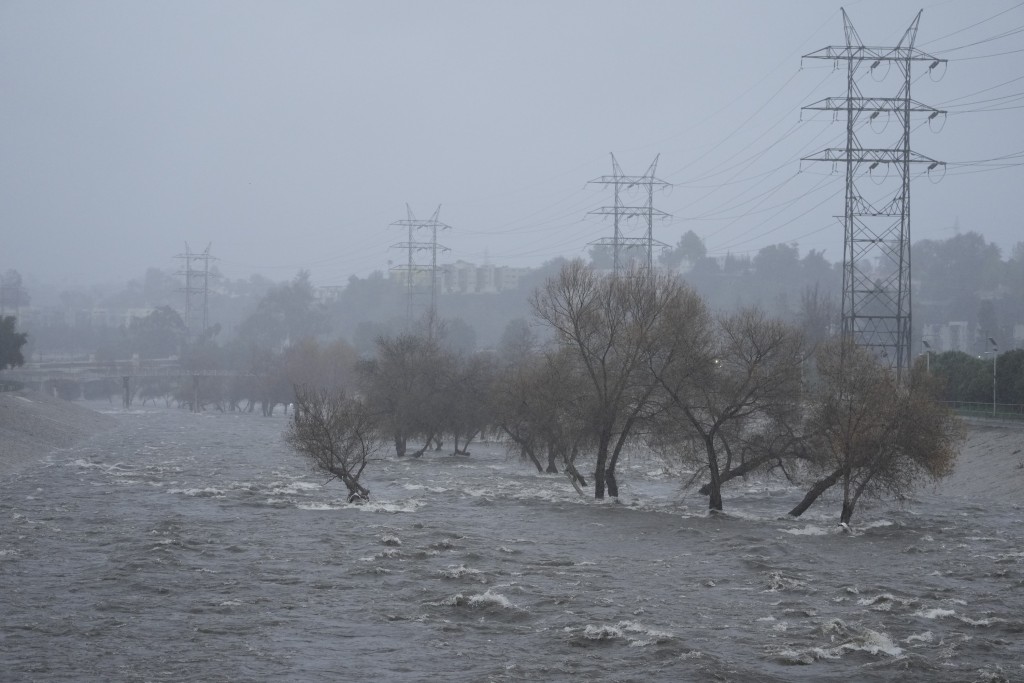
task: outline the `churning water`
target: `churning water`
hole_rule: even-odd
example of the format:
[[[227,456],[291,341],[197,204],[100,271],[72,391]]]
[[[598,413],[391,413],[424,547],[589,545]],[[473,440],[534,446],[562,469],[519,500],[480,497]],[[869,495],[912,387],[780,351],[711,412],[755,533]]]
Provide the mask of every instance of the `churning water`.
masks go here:
[[[968,501],[925,494],[902,510],[881,505],[859,509],[854,533],[836,531],[834,504],[795,521],[784,517],[801,492],[787,487],[742,483],[726,488],[727,515],[707,516],[697,495],[686,495],[656,460],[633,459],[622,472],[623,504],[600,504],[579,497],[563,476],[536,474],[494,445],[477,445],[470,458],[430,453],[418,460],[387,460],[369,468],[364,477],[374,499],[366,506],[347,505],[339,483],[326,484],[281,442],[285,419],[151,409],[122,414],[117,429],[0,482],[0,679],[7,681],[407,681],[606,680],[623,681],[1024,680],[1024,550],[1020,507],[1005,501]]]

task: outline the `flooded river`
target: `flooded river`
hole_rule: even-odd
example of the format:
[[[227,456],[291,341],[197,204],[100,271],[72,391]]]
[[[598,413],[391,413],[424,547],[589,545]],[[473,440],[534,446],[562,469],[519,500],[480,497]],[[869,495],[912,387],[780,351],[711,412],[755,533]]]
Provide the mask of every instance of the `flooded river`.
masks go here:
[[[881,504],[859,508],[854,533],[838,532],[834,502],[793,521],[784,515],[802,493],[787,486],[746,482],[726,488],[726,515],[707,516],[703,498],[682,490],[658,460],[633,459],[625,465],[622,504],[598,503],[578,496],[564,476],[539,475],[494,444],[475,445],[469,458],[431,452],[419,460],[385,460],[366,469],[371,504],[347,505],[343,486],[314,474],[281,440],[286,418],[154,409],[115,413],[118,428],[0,481],[0,681],[625,681],[1024,680],[1024,538],[1019,501],[972,500],[923,493],[903,509]]]

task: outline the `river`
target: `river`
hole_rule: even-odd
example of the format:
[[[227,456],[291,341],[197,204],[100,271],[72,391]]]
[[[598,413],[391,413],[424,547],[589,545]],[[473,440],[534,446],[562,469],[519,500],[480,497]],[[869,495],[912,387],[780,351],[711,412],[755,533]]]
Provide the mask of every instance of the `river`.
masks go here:
[[[344,487],[315,474],[281,440],[286,418],[157,409],[109,410],[118,420],[117,428],[0,481],[0,681],[631,681],[1024,680],[1024,542],[1019,501],[976,500],[924,492],[903,508],[879,502],[859,508],[852,534],[835,528],[836,505],[825,500],[797,521],[784,515],[802,492],[781,483],[733,482],[725,490],[726,514],[707,516],[702,498],[690,492],[655,459],[633,457],[621,473],[623,503],[598,503],[578,496],[564,476],[540,475],[493,444],[476,444],[468,458],[429,452],[421,459],[389,459],[371,465],[363,476],[373,500],[364,506],[346,504]]]

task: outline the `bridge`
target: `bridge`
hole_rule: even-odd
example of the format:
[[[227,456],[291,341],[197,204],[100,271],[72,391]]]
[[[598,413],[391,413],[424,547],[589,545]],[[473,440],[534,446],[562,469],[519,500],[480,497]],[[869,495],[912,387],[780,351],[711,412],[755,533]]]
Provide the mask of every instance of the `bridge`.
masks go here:
[[[178,358],[164,359],[140,359],[105,361],[57,361],[30,363],[0,372],[0,388],[6,384],[25,385],[41,391],[57,393],[57,386],[61,383],[72,383],[80,386],[86,383],[107,380],[119,380],[122,386],[123,407],[131,407],[133,393],[131,389],[133,379],[144,378],[192,378],[193,390],[193,410],[197,410],[200,377],[230,377],[245,376],[256,377],[260,375],[235,371],[191,368],[183,366]]]

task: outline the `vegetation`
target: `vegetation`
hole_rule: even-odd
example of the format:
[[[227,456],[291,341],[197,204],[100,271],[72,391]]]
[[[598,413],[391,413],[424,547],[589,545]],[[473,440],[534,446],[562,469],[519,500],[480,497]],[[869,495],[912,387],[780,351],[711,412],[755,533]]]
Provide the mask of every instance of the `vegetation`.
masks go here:
[[[0,319],[0,370],[23,365],[24,359],[21,348],[27,343],[28,337],[27,333],[16,331],[16,318],[12,316],[5,316]]]
[[[863,497],[887,495],[901,500],[918,482],[943,476],[951,468],[958,440],[957,424],[938,401],[992,401],[991,359],[957,352],[932,355],[920,363],[904,387],[862,352],[836,345],[838,272],[816,251],[800,257],[795,245],[775,245],[750,258],[710,259],[696,235],[689,233],[661,257],[662,271],[633,270],[617,277],[582,261],[552,261],[522,285],[534,290],[458,298],[460,317],[442,317],[457,295],[440,296],[437,315],[418,327],[408,326],[400,289],[380,274],[351,282],[334,300],[318,300],[307,272],[280,286],[264,281],[231,284],[249,311],[227,330],[215,325],[204,337],[186,342],[185,324],[170,305],[162,304],[98,340],[97,358],[177,358],[196,375],[183,381],[161,377],[133,379],[133,391],[143,402],[162,400],[201,409],[291,412],[289,438],[320,470],[342,480],[357,499],[367,494],[358,480],[370,457],[393,447],[396,456],[421,456],[429,449],[468,457],[477,438],[498,439],[539,473],[564,473],[580,493],[589,487],[595,499],[620,495],[620,463],[634,451],[652,451],[689,470],[712,511],[724,509],[730,482],[757,472],[777,471],[810,487],[795,516],[832,488],[844,492],[840,521],[848,522]],[[998,287],[1012,277],[1023,250],[1007,263],[981,240],[968,236],[956,242],[969,253],[926,247],[915,271],[927,280],[952,258],[986,269],[979,285]],[[1024,402],[1024,350],[1000,354],[997,393],[1002,403]],[[124,295],[139,302],[168,283],[156,270]],[[994,296],[977,314],[995,320],[1008,309]],[[87,395],[120,394],[119,382],[89,387]],[[5,321],[8,337],[25,345],[27,337]],[[728,297],[732,312],[713,315]],[[75,387],[60,385],[60,395],[75,396]]]
[[[368,463],[381,452],[383,444],[379,437],[380,431],[375,417],[363,402],[347,396],[341,389],[317,389],[303,386],[295,389],[295,404],[286,439],[297,452],[307,457],[315,469],[338,479],[344,483],[349,493],[348,502],[365,501],[369,499],[370,492],[359,480]]]
[[[862,348],[854,347],[837,340],[822,347],[818,355],[818,382],[810,397],[805,436],[811,459],[822,474],[790,514],[798,517],[830,487],[842,486],[841,524],[849,523],[858,502],[864,495],[887,495],[901,501],[921,480],[938,479],[951,472],[963,434],[960,424],[949,409],[937,401],[938,383],[918,366],[907,384],[898,384],[893,373]]]

